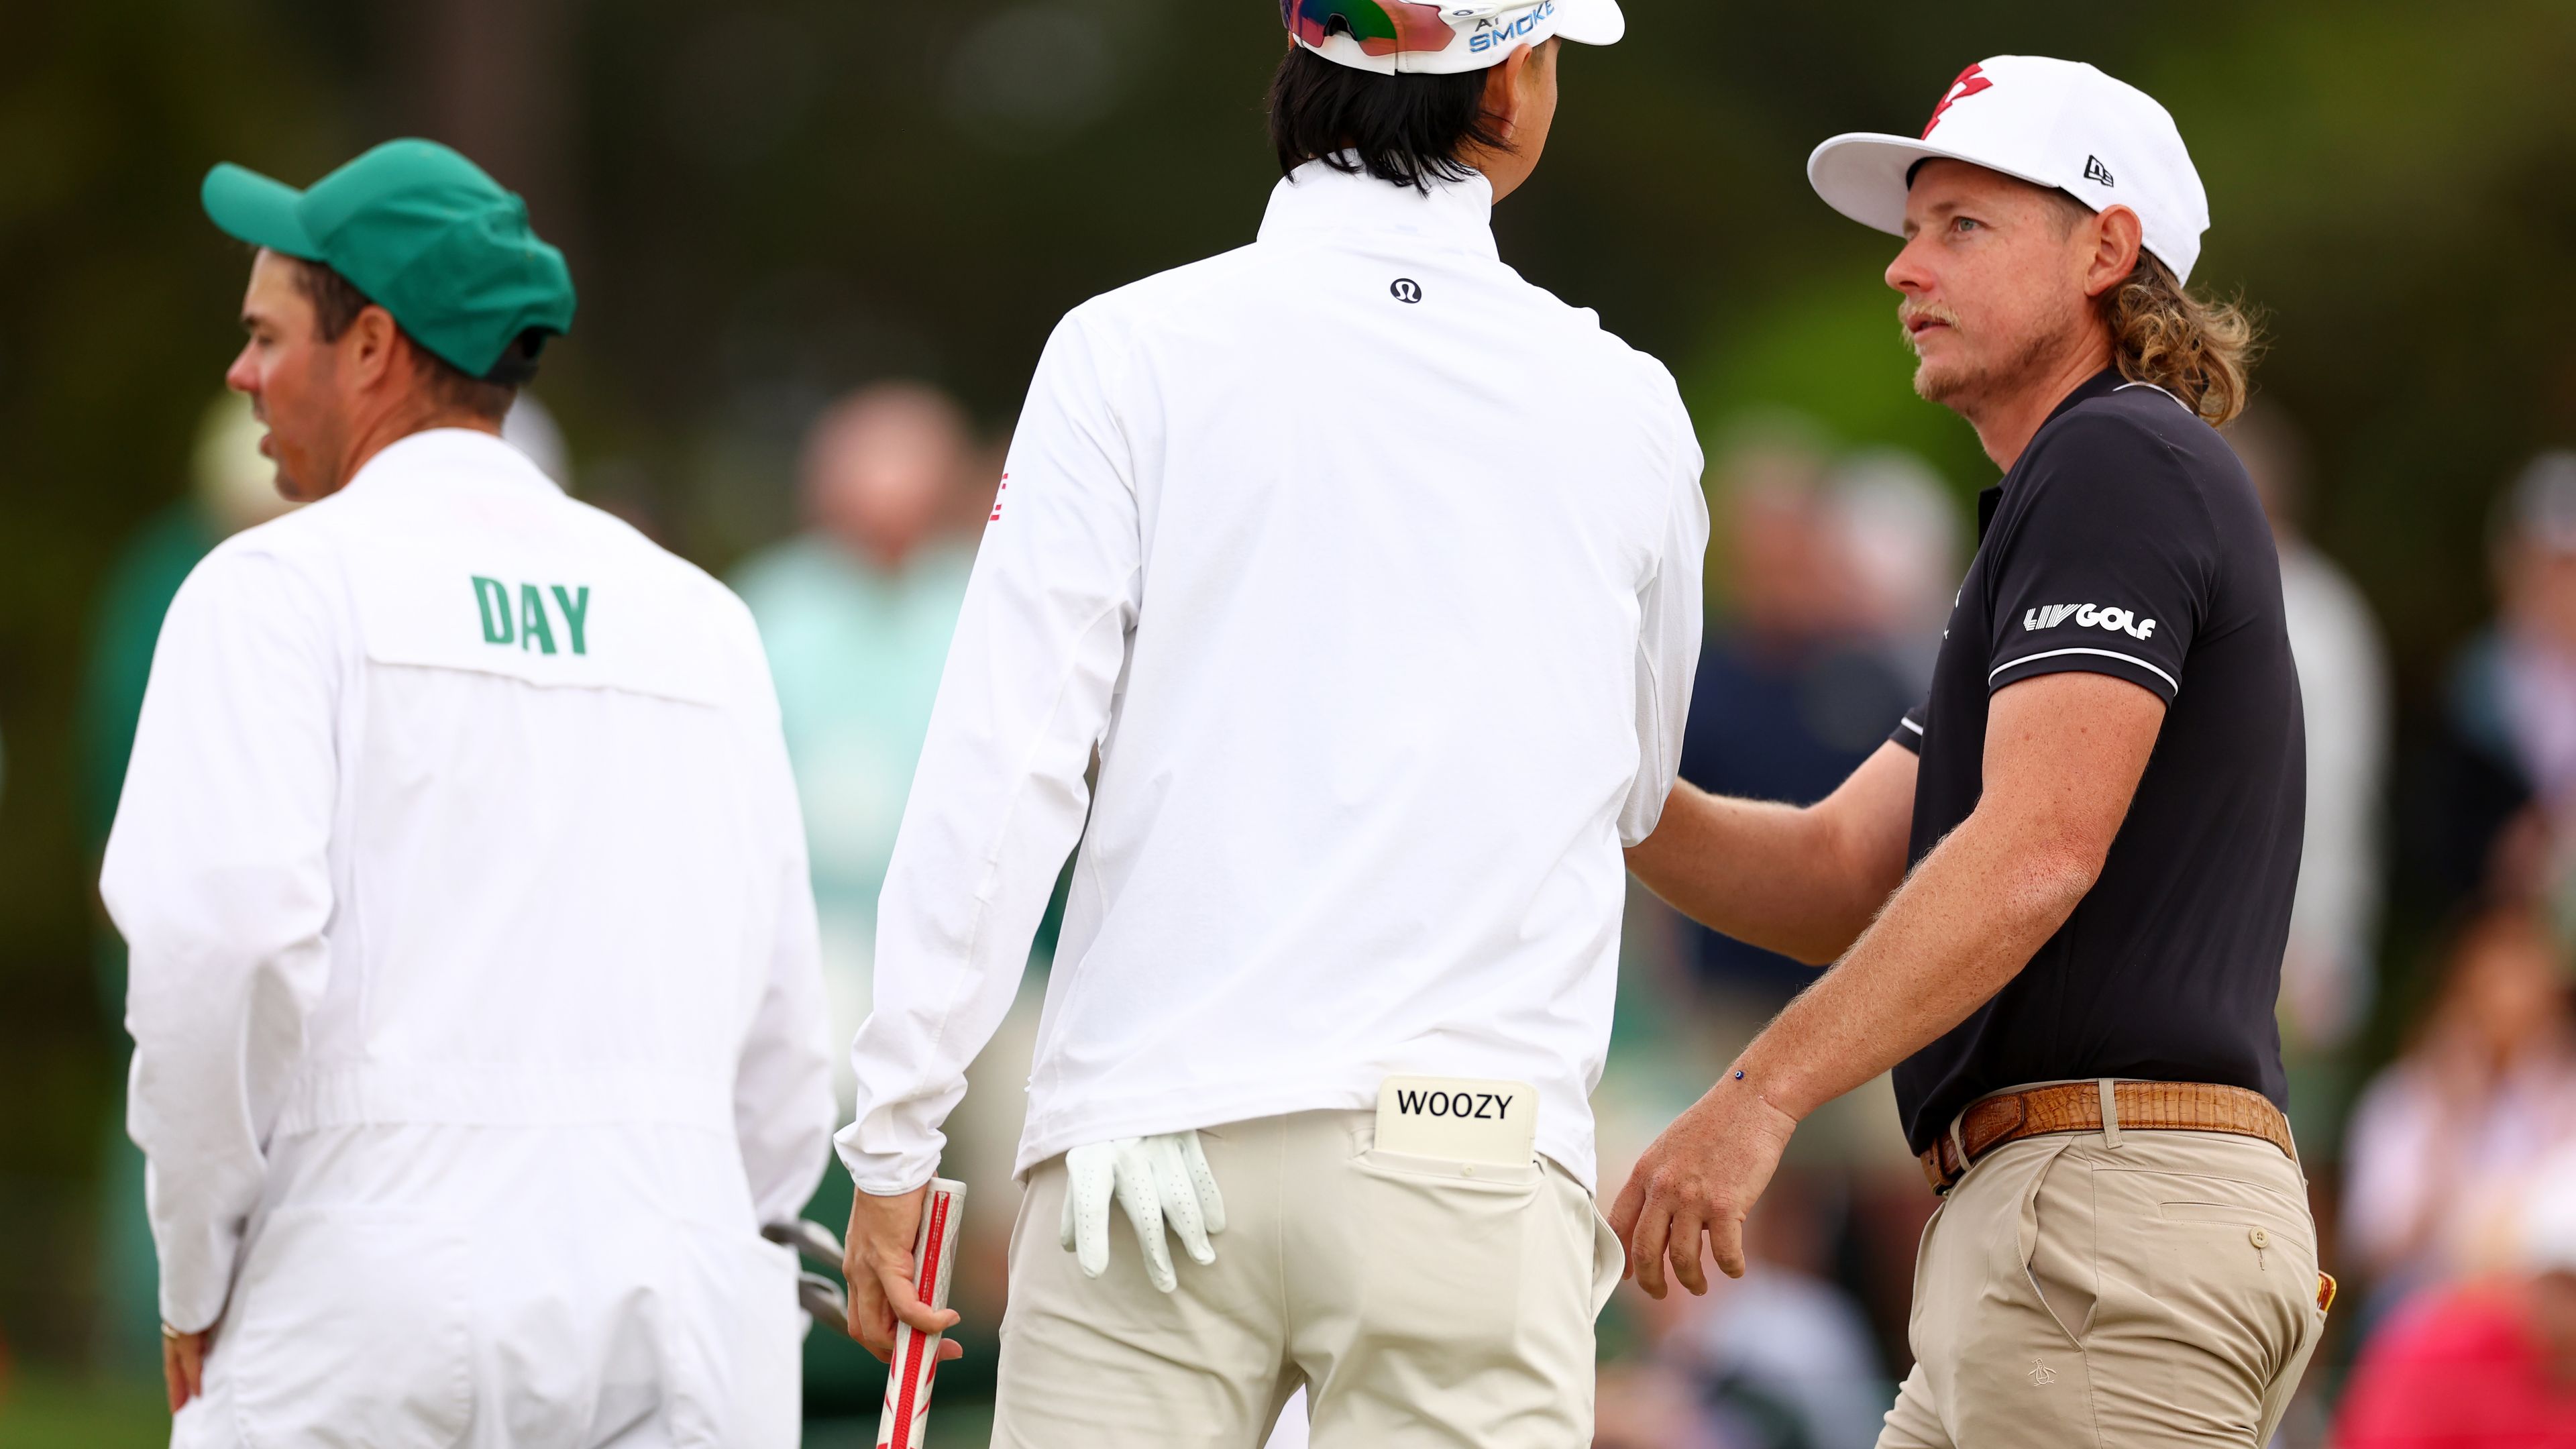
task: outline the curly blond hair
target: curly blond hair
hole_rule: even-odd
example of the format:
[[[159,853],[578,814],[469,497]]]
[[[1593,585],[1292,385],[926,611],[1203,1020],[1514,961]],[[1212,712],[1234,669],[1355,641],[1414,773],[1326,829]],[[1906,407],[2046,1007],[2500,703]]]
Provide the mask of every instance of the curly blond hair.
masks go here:
[[[2257,320],[2237,301],[2195,295],[2184,287],[2161,260],[2143,251],[2134,272],[2102,301],[2111,334],[2114,364],[2125,378],[2162,388],[2213,426],[2223,426],[2243,412],[2250,395],[2250,370],[2263,345]]]

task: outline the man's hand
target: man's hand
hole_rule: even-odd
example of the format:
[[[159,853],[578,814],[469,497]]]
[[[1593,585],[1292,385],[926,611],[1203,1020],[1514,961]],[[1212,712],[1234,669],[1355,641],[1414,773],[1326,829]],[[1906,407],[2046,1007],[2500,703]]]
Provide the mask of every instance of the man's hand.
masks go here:
[[[1745,1273],[1742,1224],[1772,1177],[1798,1121],[1769,1103],[1731,1069],[1714,1088],[1667,1127],[1640,1158],[1610,1213],[1610,1224],[1629,1252],[1624,1276],[1634,1276],[1650,1297],[1666,1297],[1665,1263],[1668,1258],[1674,1275],[1695,1296],[1707,1292],[1700,1251],[1703,1231],[1708,1235],[1718,1267],[1732,1278]]]
[[[885,1198],[857,1191],[844,1244],[843,1270],[849,1297],[849,1335],[882,1362],[891,1362],[898,1319],[924,1334],[944,1332],[961,1321],[955,1310],[931,1310],[918,1298],[913,1250],[929,1185],[913,1191]],[[938,1354],[943,1361],[960,1357],[964,1348],[953,1339],[942,1339]]]
[[[2007,984],[2070,916],[2098,877],[2158,738],[2166,706],[2158,694],[2113,676],[2068,671],[2020,681],[1995,692],[1990,703],[1980,800],[1968,818],[1932,849],[1841,959],[1764,1029],[1710,1092],[1666,1129],[1641,1159],[1612,1211],[1611,1224],[1629,1248],[1629,1268],[1650,1295],[1665,1296],[1664,1262],[1694,1294],[1705,1291],[1698,1240],[1707,1232],[1720,1267],[1733,1277],[1744,1272],[1741,1224],[1770,1179],[1797,1121],[1814,1108],[1866,1082],[1956,1026]],[[1677,793],[1685,833],[1665,852],[1647,852],[1658,870],[1685,880],[1693,853],[1763,837],[1690,832],[1735,803]],[[1877,829],[1859,834],[1879,842],[1866,856],[1891,861],[1886,799],[1906,766],[1891,746],[1845,784],[1849,793],[1876,767]],[[1760,897],[1718,878],[1718,898]]]
[[[209,1332],[175,1333],[165,1326],[163,1332],[163,1363],[170,1410],[174,1415],[189,1402],[203,1394],[203,1363]]]

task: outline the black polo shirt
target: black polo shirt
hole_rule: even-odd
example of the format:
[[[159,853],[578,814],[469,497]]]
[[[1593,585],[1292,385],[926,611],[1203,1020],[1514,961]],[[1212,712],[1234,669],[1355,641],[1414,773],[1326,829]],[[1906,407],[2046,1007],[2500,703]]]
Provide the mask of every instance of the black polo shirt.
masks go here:
[[[1991,693],[2037,675],[2072,670],[2112,675],[2154,692],[2168,707],[2154,750],[2097,883],[2018,976],[1958,1026],[1899,1065],[1893,1079],[1909,1142],[1920,1153],[1978,1096],[2020,1084],[2104,1076],[2238,1085],[2287,1104],[2274,1011],[2302,840],[2306,766],[2300,694],[2287,639],[2276,547],[2247,475],[2221,436],[2167,393],[2105,370],[2063,400],[1998,486],[1980,497],[1980,544],[1955,603],[1928,698],[1890,738],[1920,754],[1909,858],[1917,863],[1978,804]]]

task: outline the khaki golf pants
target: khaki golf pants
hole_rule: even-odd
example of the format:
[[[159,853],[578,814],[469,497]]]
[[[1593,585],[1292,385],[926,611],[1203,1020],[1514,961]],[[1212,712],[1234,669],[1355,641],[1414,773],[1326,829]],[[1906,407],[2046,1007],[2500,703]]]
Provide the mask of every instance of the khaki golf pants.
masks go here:
[[[1200,1136],[1228,1214],[1213,1266],[1201,1267],[1172,1245],[1180,1286],[1169,1296],[1152,1288],[1124,1216],[1113,1215],[1111,1264],[1100,1280],[1087,1279],[1057,1238],[1066,1177],[1061,1157],[1034,1170],[1011,1238],[1009,1306],[1002,1324],[994,1444],[999,1449],[1258,1448],[1295,1389],[1307,1386],[1313,1449],[1407,1449],[1411,1446],[1577,1449],[1593,1435],[1594,1317],[1618,1279],[1623,1254],[1586,1190],[1554,1164],[1472,1165],[1375,1151],[1374,1112],[1318,1111],[1202,1129]]]
[[[2267,1141],[2185,1130],[2128,1132],[2039,1135],[1998,1147],[1957,1183],[1926,1229],[1918,1255],[1909,1338],[1917,1360],[1887,1418],[1878,1449],[2216,1449],[2259,1449],[2268,1442],[2322,1332],[2315,1232],[2299,1167]]]

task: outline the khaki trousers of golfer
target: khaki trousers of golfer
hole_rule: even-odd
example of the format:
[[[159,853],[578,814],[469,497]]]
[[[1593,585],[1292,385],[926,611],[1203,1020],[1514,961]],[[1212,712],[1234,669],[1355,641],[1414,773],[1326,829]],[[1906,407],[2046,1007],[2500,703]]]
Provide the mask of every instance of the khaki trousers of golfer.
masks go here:
[[[1918,1254],[1909,1337],[1917,1360],[1887,1418],[1879,1449],[2263,1449],[2322,1334],[2314,1229],[2300,1169],[2275,1146],[2254,1138],[2186,1131],[2120,1131],[2113,1146],[2102,1132],[2032,1136],[1996,1149],[1961,1178],[1927,1227]]]
[[[1171,1245],[1180,1286],[1168,1296],[1150,1285],[1124,1214],[1112,1213],[1112,1261],[1101,1279],[1087,1279],[1057,1237],[1067,1178],[1061,1157],[1033,1171],[1011,1239],[1008,1310],[1000,1328],[995,1449],[1258,1449],[1294,1390],[1307,1386],[1313,1449],[1408,1449],[1412,1446],[1577,1449],[1593,1436],[1594,1316],[1618,1280],[1623,1254],[1588,1192],[1554,1164],[1472,1165],[1375,1151],[1373,1111],[1318,1111],[1202,1129],[1202,1144],[1226,1205],[1227,1229],[1213,1239],[1218,1261],[1204,1268]]]

